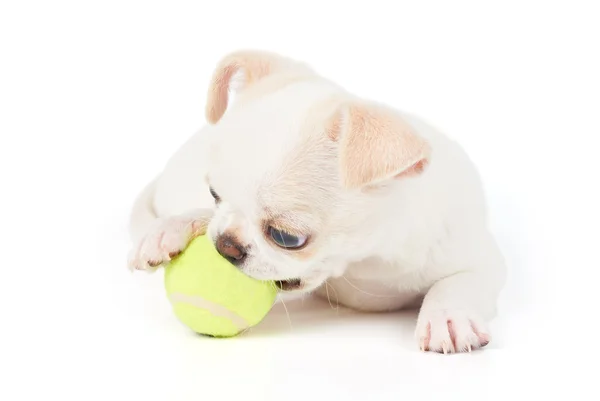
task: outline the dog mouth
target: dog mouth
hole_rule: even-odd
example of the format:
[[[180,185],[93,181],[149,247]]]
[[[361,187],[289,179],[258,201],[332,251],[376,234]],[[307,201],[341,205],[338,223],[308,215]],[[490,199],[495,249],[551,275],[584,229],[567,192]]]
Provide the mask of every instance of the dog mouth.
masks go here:
[[[292,291],[300,289],[302,286],[302,281],[299,279],[292,279],[288,280],[276,280],[275,283],[277,287],[283,291]]]

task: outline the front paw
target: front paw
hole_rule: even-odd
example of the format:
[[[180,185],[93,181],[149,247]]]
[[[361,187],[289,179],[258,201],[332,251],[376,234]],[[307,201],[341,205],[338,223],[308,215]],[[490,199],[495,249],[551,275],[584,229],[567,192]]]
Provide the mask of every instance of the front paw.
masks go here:
[[[157,220],[155,224],[141,240],[132,250],[129,256],[128,265],[131,270],[142,270],[151,272],[155,270],[160,266],[166,264],[182,252],[193,238],[204,234],[206,230],[207,221],[185,216],[178,216]]]
[[[439,309],[435,310],[422,310],[419,315],[416,331],[416,336],[422,351],[431,351],[445,353],[469,352],[474,349],[482,348],[488,344],[491,338],[489,333],[482,320],[475,314],[460,310],[448,309]]]

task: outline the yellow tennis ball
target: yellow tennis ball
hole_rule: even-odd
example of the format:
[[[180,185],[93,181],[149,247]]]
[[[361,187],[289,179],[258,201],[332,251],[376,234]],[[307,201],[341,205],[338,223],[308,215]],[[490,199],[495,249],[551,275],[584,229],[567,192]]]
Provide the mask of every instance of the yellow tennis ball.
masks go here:
[[[277,289],[274,282],[256,280],[246,275],[219,254],[208,236],[200,236],[191,241],[187,248],[165,268],[164,285],[175,315],[184,324],[197,333],[217,337],[232,337],[262,321],[272,307],[277,295]]]

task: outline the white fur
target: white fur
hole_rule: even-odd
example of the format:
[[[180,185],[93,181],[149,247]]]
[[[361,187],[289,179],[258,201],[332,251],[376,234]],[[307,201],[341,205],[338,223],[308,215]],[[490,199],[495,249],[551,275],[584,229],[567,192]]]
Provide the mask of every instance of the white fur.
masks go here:
[[[333,98],[356,99],[333,83],[314,74],[312,78],[302,79],[284,84],[229,105],[227,112],[216,124],[208,125],[192,137],[169,161],[161,175],[141,193],[132,213],[131,232],[136,245],[131,254],[130,267],[153,271],[157,262],[167,264],[170,254],[182,251],[192,237],[206,232],[213,240],[228,230],[234,230],[243,244],[252,246],[248,258],[240,268],[254,278],[279,280],[302,278],[303,290],[325,296],[327,291],[336,294],[338,302],[350,307],[370,311],[390,310],[422,304],[416,330],[417,339],[422,349],[444,352],[466,351],[485,345],[491,338],[485,323],[494,316],[496,300],[506,278],[503,258],[487,226],[485,200],[477,172],[460,146],[415,116],[397,112],[432,148],[432,157],[425,171],[417,176],[386,181],[368,191],[343,189],[339,183],[338,148],[322,140],[324,119],[314,118],[315,108]],[[310,250],[303,256],[277,248],[266,238],[262,224],[265,207],[288,214],[288,219],[314,237]],[[223,200],[216,209],[208,188],[207,179]]]

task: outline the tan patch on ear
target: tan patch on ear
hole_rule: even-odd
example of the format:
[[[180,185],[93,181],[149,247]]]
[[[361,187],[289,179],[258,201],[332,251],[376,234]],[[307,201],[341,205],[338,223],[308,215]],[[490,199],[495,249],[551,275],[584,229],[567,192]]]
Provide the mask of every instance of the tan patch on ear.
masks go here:
[[[266,77],[278,72],[293,70],[308,72],[308,69],[291,60],[277,55],[273,53],[256,51],[238,51],[227,56],[220,61],[213,74],[209,88],[207,97],[206,112],[206,117],[209,122],[213,124],[217,122],[222,117],[226,110],[229,102],[229,92],[231,89],[232,78],[239,73],[243,73],[243,78],[242,87],[237,89],[243,90],[252,86]],[[286,84],[290,78],[284,79],[280,82],[274,82],[271,88]]]
[[[340,142],[341,149],[340,160],[343,185],[348,188],[356,188],[376,182],[397,177],[404,177],[419,174],[426,165],[430,150],[429,144],[415,133],[411,127],[398,115],[392,111],[373,105],[351,104],[348,108],[347,122],[344,128]]]
[[[342,124],[342,115],[340,111],[334,113],[328,122],[326,126],[326,134],[328,138],[337,143],[341,134]]]
[[[238,52],[230,55],[224,58],[217,67],[213,75],[208,94],[206,114],[207,118],[210,123],[216,123],[223,115],[227,107],[229,99],[229,93],[232,77],[242,69],[244,74],[244,85],[248,85],[268,75],[272,70],[272,58],[263,59],[261,54]]]
[[[424,159],[419,161],[404,171],[399,174],[398,174],[393,178],[401,178],[417,176],[423,172],[427,166],[428,162],[428,160]]]

